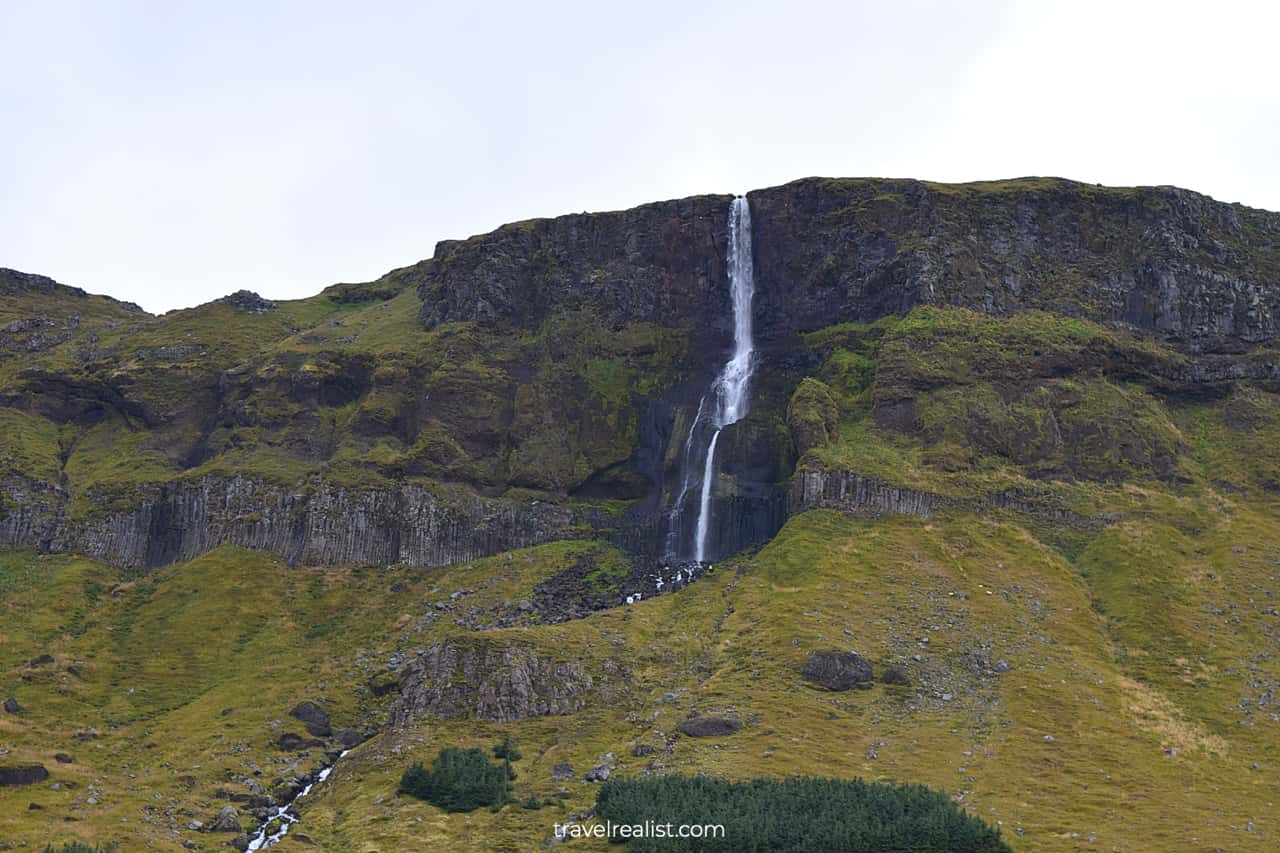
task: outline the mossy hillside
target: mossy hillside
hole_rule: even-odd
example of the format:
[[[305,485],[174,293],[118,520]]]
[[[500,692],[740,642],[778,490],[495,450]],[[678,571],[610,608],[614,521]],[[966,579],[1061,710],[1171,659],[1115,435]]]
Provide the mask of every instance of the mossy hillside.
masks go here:
[[[723,565],[683,591],[565,623],[475,631],[456,623],[490,624],[539,582],[586,555],[607,571],[611,551],[592,543],[555,543],[446,569],[292,570],[258,553],[225,549],[143,579],[73,559],[12,554],[8,614],[22,643],[10,653],[8,688],[28,711],[2,721],[18,758],[43,761],[60,779],[94,780],[105,792],[97,806],[75,805],[76,792],[4,792],[0,838],[42,837],[48,818],[76,814],[67,835],[97,841],[149,838],[163,850],[173,837],[136,822],[153,798],[199,817],[217,813],[216,789],[240,790],[227,776],[260,767],[268,784],[295,760],[269,746],[296,701],[323,699],[339,726],[377,718],[381,704],[362,685],[385,672],[387,656],[450,638],[525,645],[599,673],[607,660],[629,673],[629,690],[571,717],[530,719],[503,725],[468,719],[432,721],[379,736],[350,755],[304,809],[304,832],[329,850],[392,849],[446,842],[467,849],[521,849],[551,835],[551,824],[593,803],[596,788],[580,777],[610,752],[618,773],[704,772],[732,779],[810,774],[919,782],[950,792],[975,814],[1002,825],[1015,849],[1089,849],[1090,832],[1102,847],[1267,849],[1275,778],[1251,767],[1280,761],[1267,708],[1255,704],[1276,675],[1271,657],[1277,514],[1273,506],[1224,499],[1216,508],[1179,511],[1180,498],[1149,495],[1131,505],[1179,521],[1176,531],[1126,524],[1100,533],[1074,565],[1017,522],[957,513],[927,521],[905,518],[851,520],[831,511],[799,514],[754,559]],[[521,744],[514,796],[549,799],[566,786],[565,806],[456,815],[392,796],[404,767],[450,746],[487,746],[507,735]],[[796,684],[809,651],[855,649],[881,670],[891,663],[905,668],[913,685],[834,694]],[[695,707],[702,714],[732,713],[746,725],[730,738],[667,740]],[[569,783],[551,782],[550,769],[565,761],[578,771]],[[57,661],[52,668],[28,670],[24,661],[48,650]],[[98,739],[79,743],[71,735],[88,724],[101,730]],[[78,764],[62,767],[50,759],[59,750],[75,752]],[[28,799],[47,805],[45,814],[24,811]],[[630,751],[639,744],[658,751],[638,759]]]
[[[840,324],[806,336],[805,345],[824,360],[814,374],[840,406],[840,423],[801,457],[799,467],[852,471],[896,485],[963,498],[978,498],[1008,489],[1055,492],[1087,515],[1118,499],[1120,482],[1195,483],[1197,488],[1262,489],[1274,478],[1262,449],[1280,410],[1273,390],[1244,381],[1209,394],[1188,385],[1189,356],[1149,340],[1081,320],[1032,311],[997,318],[954,308],[926,307],[872,324]]]
[[[335,849],[395,849],[397,845],[447,843],[483,850],[539,843],[564,814],[590,805],[595,787],[580,781],[581,772],[612,751],[623,774],[675,771],[742,779],[812,773],[922,782],[946,790],[987,821],[1000,821],[1014,849],[1178,849],[1210,844],[1232,849],[1267,849],[1259,831],[1274,793],[1270,775],[1249,768],[1277,758],[1264,726],[1220,728],[1185,701],[1181,670],[1141,678],[1114,652],[1109,613],[1099,611],[1092,579],[1016,525],[963,515],[927,523],[909,519],[853,520],[814,511],[792,519],[777,539],[737,571],[723,569],[681,592],[554,628],[563,635],[594,636],[633,664],[642,703],[498,726],[472,721],[436,721],[357,752],[307,808],[306,833]],[[412,758],[427,759],[446,745],[482,746],[508,733],[522,744],[515,796],[551,796],[561,784],[550,782],[550,767],[565,760],[578,769],[563,811],[506,809],[497,815],[450,816],[422,804],[387,799],[406,763],[390,760],[392,743]],[[797,686],[798,670],[810,650],[853,647],[881,668],[889,662],[905,667],[914,685],[838,694]],[[747,722],[741,733],[721,740],[677,738],[668,753],[666,736],[694,707],[703,713],[735,713]],[[1194,688],[1227,709],[1250,676],[1221,669]],[[1220,535],[1247,541],[1275,523],[1263,512],[1245,527],[1227,521]],[[1209,634],[1194,637],[1211,656],[1225,650]],[[627,750],[638,743],[658,747],[656,754],[635,759]],[[1245,569],[1252,584],[1269,577],[1260,562]],[[1263,631],[1263,615],[1248,616]]]
[[[75,518],[135,507],[158,483],[207,475],[248,476],[290,486],[315,477],[342,486],[381,487],[408,480],[460,482],[494,493],[513,487],[534,489],[560,500],[594,473],[623,463],[635,451],[638,401],[679,381],[686,333],[637,323],[605,331],[585,312],[554,314],[542,328],[498,339],[467,324],[446,324],[427,332],[416,323],[417,295],[409,288],[387,299],[351,300],[342,288],[254,314],[220,302],[100,330],[90,350],[72,350],[73,341],[36,356],[37,373],[13,376],[5,389],[19,410],[8,415],[18,433],[4,470],[50,482],[66,482]]]
[[[0,791],[0,839],[47,840],[50,814],[74,816],[66,836],[175,850],[180,839],[166,828],[138,823],[157,804],[191,814],[173,825],[181,831],[192,817],[207,821],[226,802],[213,796],[217,790],[244,791],[234,780],[248,775],[270,789],[277,779],[312,769],[324,756],[316,748],[300,754],[281,752],[273,744],[280,733],[300,729],[284,714],[302,699],[322,702],[338,727],[364,728],[379,722],[388,698],[376,699],[364,685],[396,668],[387,661],[400,650],[421,647],[446,634],[474,635],[452,622],[476,610],[492,621],[532,593],[532,586],[586,556],[605,571],[622,560],[614,550],[597,543],[564,542],[509,554],[449,570],[290,569],[266,554],[226,548],[143,577],[84,560],[8,551],[0,565],[4,613],[3,695],[17,697],[24,713],[0,716],[7,747],[17,759],[43,762],[56,781],[80,783],[72,790],[29,789]],[[572,635],[540,642],[536,634],[516,630],[512,639],[537,642],[545,655],[580,661],[592,659],[592,651]],[[445,618],[432,606],[457,590],[468,590],[462,603]],[[90,780],[101,790],[94,805],[83,801]],[[54,752],[71,752],[77,763],[64,766],[53,759]],[[33,667],[27,661],[51,653],[56,662]],[[47,806],[44,814],[25,810],[28,800]],[[215,839],[192,833],[191,837],[212,849]],[[96,734],[75,736],[92,726]]]

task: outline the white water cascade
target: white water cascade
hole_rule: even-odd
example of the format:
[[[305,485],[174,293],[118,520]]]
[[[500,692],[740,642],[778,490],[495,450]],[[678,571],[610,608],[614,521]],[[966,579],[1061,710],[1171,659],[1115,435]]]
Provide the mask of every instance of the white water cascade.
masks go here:
[[[754,347],[752,321],[752,302],[754,294],[754,279],[750,209],[746,197],[735,197],[730,207],[727,263],[734,319],[734,348],[732,354],[713,383],[709,393],[712,404],[708,415],[712,431],[703,466],[699,504],[695,530],[693,559],[704,563],[707,556],[707,541],[711,518],[711,493],[715,475],[715,458],[718,439],[723,428],[737,422],[747,413],[749,384],[753,366]],[[686,467],[681,491],[674,508],[680,514],[689,485],[688,458],[695,431],[703,417],[707,401],[704,397],[690,430],[685,449]]]
[[[331,774],[338,760],[346,756],[351,750],[343,750],[334,763],[320,771],[314,782],[308,783],[290,802],[276,808],[251,839],[247,851],[263,850],[276,844],[286,836],[291,826],[299,821],[293,810],[297,802],[305,797],[318,785],[324,782]]]

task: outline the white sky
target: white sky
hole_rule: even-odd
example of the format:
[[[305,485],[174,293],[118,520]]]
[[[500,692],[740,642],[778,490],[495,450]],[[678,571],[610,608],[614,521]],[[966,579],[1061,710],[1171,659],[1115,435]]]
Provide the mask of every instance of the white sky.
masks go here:
[[[43,274],[158,311],[203,302],[244,287],[274,299],[310,295],[334,281],[362,281],[430,255],[437,240],[487,231],[507,221],[584,210],[614,209],[702,192],[740,192],[810,175],[915,177],[955,181],[1047,174],[1109,184],[1174,184],[1254,206],[1280,211],[1280,5],[1263,2],[832,2],[446,2],[73,2],[0,0],[0,265]]]

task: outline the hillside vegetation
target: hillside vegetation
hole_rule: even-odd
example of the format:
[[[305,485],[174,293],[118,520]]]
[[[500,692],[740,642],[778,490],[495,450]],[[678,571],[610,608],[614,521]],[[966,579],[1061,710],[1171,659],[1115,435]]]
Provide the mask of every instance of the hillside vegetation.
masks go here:
[[[1262,301],[1242,334],[1210,336],[1206,302],[1186,297],[1184,326],[1106,315],[1089,307],[1125,279],[1110,263],[1147,246],[1250,276],[1274,269],[1273,215],[1220,206],[1170,190],[1104,190],[1035,180],[953,187],[897,182],[804,182],[757,197],[762,241],[817,207],[800,258],[762,257],[762,275],[797,263],[795,299],[845,293],[811,324],[784,328],[781,288],[761,289],[761,343],[750,418],[725,430],[717,498],[732,508],[766,493],[786,522],[684,586],[649,558],[684,432],[719,348],[715,323],[671,317],[713,299],[719,262],[685,258],[684,232],[710,223],[718,196],[614,215],[521,223],[444,249],[447,270],[425,261],[368,284],[333,286],[312,299],[271,303],[249,294],[162,316],[17,273],[0,286],[0,650],[0,767],[42,765],[49,778],[0,788],[0,850],[79,842],[135,850],[225,849],[349,748],[305,800],[282,850],[541,850],[557,823],[582,820],[603,790],[644,790],[676,775],[739,791],[800,777],[928,786],[1015,850],[1275,850],[1280,784],[1280,360]],[[500,742],[520,744],[506,806],[454,812],[396,791],[409,767]],[[358,565],[346,543],[411,528],[466,541],[439,559]],[[1002,264],[1061,279],[989,278],[997,297],[890,300],[944,261],[971,285]],[[657,264],[590,266],[635,220],[657,230],[632,248],[684,268],[656,286],[651,317],[634,289]],[[1062,240],[1080,265],[1059,268],[1040,255],[1056,206],[1112,205]],[[947,229],[967,216],[994,258],[963,255]],[[534,289],[538,311],[504,320],[521,302],[512,280]],[[851,302],[853,265],[883,260]],[[660,595],[632,595],[653,572],[666,572]],[[1168,225],[1133,236],[1123,214]],[[95,559],[128,541],[132,565]],[[454,281],[479,287],[428,305]],[[600,840],[575,840],[568,849],[622,849]],[[229,805],[239,826],[213,832]],[[1199,235],[1186,257],[1172,235]],[[175,483],[222,483],[183,493]],[[1037,304],[1002,302],[1034,291]]]

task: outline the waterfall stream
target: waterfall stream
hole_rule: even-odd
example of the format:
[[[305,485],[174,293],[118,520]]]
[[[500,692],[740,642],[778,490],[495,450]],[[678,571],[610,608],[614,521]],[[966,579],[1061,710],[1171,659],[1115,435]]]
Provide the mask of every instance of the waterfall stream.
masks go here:
[[[294,797],[287,803],[276,808],[251,839],[247,851],[262,850],[272,846],[284,838],[293,824],[297,823],[299,819],[294,812],[294,808],[298,801],[304,798],[318,785],[324,782],[332,772],[338,760],[350,753],[349,749],[343,751],[333,763],[323,768],[317,775],[314,781],[309,783]]]
[[[729,241],[727,264],[734,320],[734,345],[732,354],[701,401],[685,442],[681,489],[674,503],[667,549],[670,557],[678,558],[678,534],[690,486],[692,450],[704,420],[711,431],[703,461],[693,545],[692,559],[700,563],[708,558],[708,540],[713,511],[711,494],[716,472],[715,464],[716,450],[721,431],[746,415],[748,406],[748,391],[753,365],[754,348],[752,318],[754,283],[750,209],[746,197],[740,196],[733,199],[729,214]],[[708,396],[712,404],[708,412]]]

